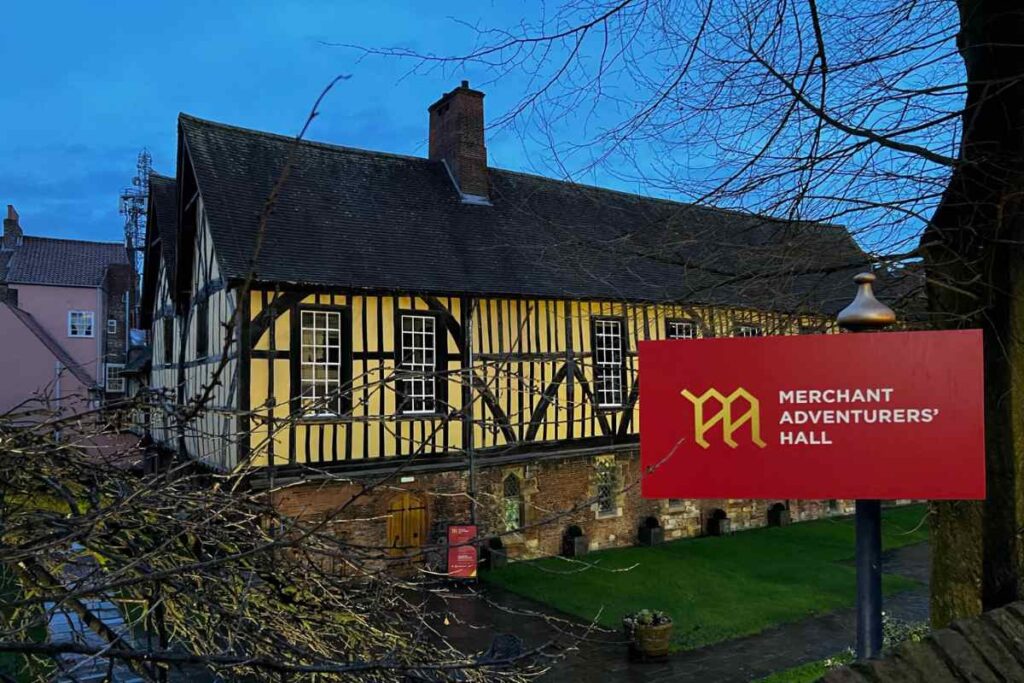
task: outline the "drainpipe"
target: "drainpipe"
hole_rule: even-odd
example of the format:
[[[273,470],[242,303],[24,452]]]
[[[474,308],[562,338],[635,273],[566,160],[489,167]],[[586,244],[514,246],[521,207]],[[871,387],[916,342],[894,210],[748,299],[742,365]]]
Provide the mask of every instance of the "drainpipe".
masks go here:
[[[55,371],[54,396],[57,410],[60,410],[61,392],[61,381],[62,369],[63,367],[60,361],[55,361]],[[61,432],[59,428],[54,431],[55,440],[59,441],[61,437]]]

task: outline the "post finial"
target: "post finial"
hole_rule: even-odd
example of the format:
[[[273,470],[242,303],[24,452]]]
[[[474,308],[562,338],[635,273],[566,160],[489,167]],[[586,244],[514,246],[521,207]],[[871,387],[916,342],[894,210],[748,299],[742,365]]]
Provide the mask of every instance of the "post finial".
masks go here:
[[[875,275],[865,271],[854,276],[854,281],[858,286],[858,291],[853,301],[838,314],[837,319],[838,324],[844,329],[855,331],[881,329],[896,322],[896,316],[893,310],[876,299],[873,291],[872,284],[876,279]]]

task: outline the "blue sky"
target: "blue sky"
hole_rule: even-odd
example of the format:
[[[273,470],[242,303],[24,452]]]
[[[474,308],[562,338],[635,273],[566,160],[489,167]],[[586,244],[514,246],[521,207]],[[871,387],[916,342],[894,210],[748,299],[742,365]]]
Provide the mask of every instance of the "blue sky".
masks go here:
[[[464,77],[478,84],[483,75],[472,70],[406,76],[410,64],[379,58],[360,60],[358,53],[322,42],[405,47],[444,54],[468,47],[475,34],[454,20],[506,26],[533,12],[532,2],[374,2],[249,0],[59,1],[5,3],[0,58],[3,75],[0,102],[0,205],[15,204],[27,234],[121,241],[123,224],[118,212],[118,193],[133,177],[137,152],[147,146],[159,172],[174,172],[175,118],[178,112],[280,133],[296,133],[318,92],[336,74],[351,74],[328,96],[309,138],[370,149],[425,155],[428,105]],[[536,159],[514,134],[498,131],[487,142],[493,165],[523,170],[538,170]],[[488,118],[511,106],[521,91],[512,80],[486,87]]]

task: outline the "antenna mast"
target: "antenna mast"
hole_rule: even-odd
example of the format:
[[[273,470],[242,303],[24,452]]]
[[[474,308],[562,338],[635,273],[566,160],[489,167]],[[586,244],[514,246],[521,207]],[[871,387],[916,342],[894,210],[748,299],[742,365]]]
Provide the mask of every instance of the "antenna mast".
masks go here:
[[[125,188],[120,195],[120,213],[124,218],[124,231],[126,252],[132,267],[132,279],[130,291],[129,313],[130,317],[129,324],[130,328],[138,327],[139,315],[141,276],[144,261],[146,222],[149,178],[152,166],[152,157],[145,147],[138,155],[135,176],[130,187]]]

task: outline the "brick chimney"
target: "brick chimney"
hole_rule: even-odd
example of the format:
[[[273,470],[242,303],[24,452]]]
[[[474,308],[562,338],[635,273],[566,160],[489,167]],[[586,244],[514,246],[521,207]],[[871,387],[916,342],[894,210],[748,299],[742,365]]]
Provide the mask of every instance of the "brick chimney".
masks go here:
[[[463,80],[460,86],[445,94],[428,109],[430,118],[429,133],[429,159],[444,161],[464,201],[470,203],[487,203],[488,191],[487,157],[484,139],[483,92],[471,89],[468,81]]]
[[[7,215],[3,221],[3,232],[2,241],[0,241],[0,248],[4,249],[11,250],[21,245],[23,233],[19,221],[19,216],[13,205],[7,204]]]

